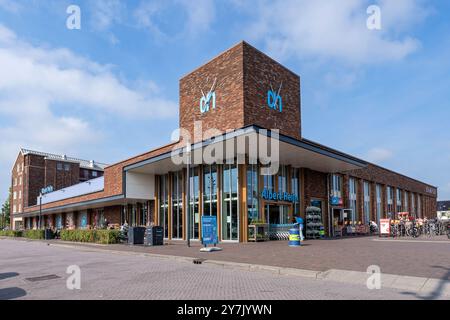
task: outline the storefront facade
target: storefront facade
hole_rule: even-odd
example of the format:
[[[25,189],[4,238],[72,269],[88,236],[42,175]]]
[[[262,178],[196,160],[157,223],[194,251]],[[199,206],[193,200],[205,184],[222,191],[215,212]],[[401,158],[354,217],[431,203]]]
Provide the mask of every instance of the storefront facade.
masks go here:
[[[305,219],[306,207],[319,207],[326,235],[333,236],[344,223],[363,224],[389,216],[394,217],[398,212],[409,211],[418,217],[431,216],[436,207],[437,189],[430,185],[366,162],[355,157],[302,138],[301,130],[300,77],[244,42],[232,48],[180,79],[180,137],[178,141],[107,167],[102,178],[103,190],[90,190],[88,185],[80,192],[71,192],[72,198],[56,197],[50,202],[44,202],[42,213],[46,224],[64,228],[92,228],[108,226],[117,227],[124,224],[144,226],[154,224],[163,226],[165,239],[174,241],[201,240],[202,216],[216,216],[219,240],[225,242],[245,242],[249,240],[249,226],[256,223],[267,224],[274,230],[293,223],[297,215]],[[39,210],[36,206],[31,206],[21,215],[27,228],[36,228]],[[174,153],[191,158],[188,162],[176,162]],[[265,154],[259,151],[266,141],[270,147]],[[272,175],[265,172],[275,163],[277,169]],[[205,154],[215,156],[213,161],[205,158]],[[256,145],[259,152],[255,155],[252,150]]]

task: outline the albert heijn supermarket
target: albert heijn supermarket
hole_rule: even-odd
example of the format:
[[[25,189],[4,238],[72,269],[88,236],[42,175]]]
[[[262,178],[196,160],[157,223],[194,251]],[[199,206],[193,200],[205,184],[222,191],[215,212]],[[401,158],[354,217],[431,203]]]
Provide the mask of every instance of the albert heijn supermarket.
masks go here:
[[[104,221],[111,226],[119,226],[125,223],[136,226],[155,224],[163,227],[167,240],[201,239],[201,216],[216,215],[220,241],[248,242],[248,226],[256,221],[273,225],[290,224],[297,215],[304,217],[306,208],[310,206],[320,207],[326,235],[333,236],[337,228],[345,223],[366,223],[390,216],[394,218],[397,212],[408,212],[417,217],[434,216],[436,211],[437,188],[306,139],[301,136],[301,120],[300,77],[245,42],[242,42],[180,79],[180,140],[104,168],[104,175],[45,195],[40,209],[38,201],[13,214],[15,220],[20,219],[25,228],[36,228],[41,213],[44,225],[59,228],[96,228]],[[258,155],[255,159],[252,146],[261,145],[264,140],[269,147],[276,146],[278,169],[271,175],[261,169],[277,167]],[[202,155],[208,154],[217,161],[207,161]],[[193,160],[196,152],[200,154],[200,163]],[[191,157],[189,168],[185,160],[188,153]],[[226,144],[233,140],[242,142]],[[217,156],[223,151],[222,160]]]

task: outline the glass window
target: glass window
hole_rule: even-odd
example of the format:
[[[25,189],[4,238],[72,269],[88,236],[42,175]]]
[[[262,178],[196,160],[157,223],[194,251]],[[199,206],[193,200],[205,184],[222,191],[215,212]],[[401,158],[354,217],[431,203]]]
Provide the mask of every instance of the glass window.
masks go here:
[[[200,210],[200,194],[199,171],[199,167],[190,168],[190,176],[189,174],[190,188],[189,196],[190,200],[189,202],[190,218],[190,231],[189,231],[191,239],[199,239]]]
[[[23,181],[22,176],[20,176],[19,179],[19,185],[22,185]]]
[[[287,192],[287,171],[286,166],[281,166],[279,171],[278,180],[278,191],[279,193],[283,193]]]
[[[376,186],[376,213],[377,223],[379,224],[380,219],[383,217],[383,213],[382,198],[382,186],[378,184]]]
[[[364,199],[364,223],[368,224],[370,221],[371,208],[370,207],[370,192],[371,194],[370,186],[369,182],[364,181],[366,182],[363,183]]]
[[[331,178],[331,196],[334,197],[342,198],[342,178],[340,175],[334,174],[333,174]]]
[[[292,194],[296,196],[296,198],[294,201],[293,205],[294,213],[293,211],[294,216],[298,216],[301,214],[300,201],[300,169],[296,168],[292,168],[291,186]]]
[[[352,220],[354,224],[358,215],[357,196],[357,186],[356,181],[354,178],[350,178],[349,181],[349,196],[350,208],[352,211],[352,215],[351,220]]]
[[[263,175],[263,177],[264,189],[268,190],[270,192],[274,192],[275,184],[274,175]]]
[[[258,166],[255,164],[249,164],[247,167],[247,204],[248,222],[249,226],[254,220],[258,220],[259,214],[259,204],[258,197],[259,199],[258,184]]]
[[[401,190],[397,188],[396,191],[396,211],[397,213],[402,212],[402,192]]]
[[[13,193],[13,199],[16,200],[17,198],[17,193],[15,190]]]
[[[223,172],[222,205],[222,240],[228,240],[237,241],[238,239],[238,169],[234,163],[233,165],[223,165]]]
[[[17,186],[17,178],[14,178],[14,186]]]
[[[183,186],[182,171],[172,174],[172,239],[182,239],[183,235],[183,231],[182,227],[183,223],[183,196],[182,194]]]
[[[390,218],[393,217],[394,211],[393,200],[394,196],[393,192],[393,188],[389,186],[387,186],[386,191],[387,201],[387,205],[388,215]]]
[[[64,170],[66,171],[70,171],[71,165],[66,163],[65,165],[64,163]]]
[[[210,215],[217,216],[217,185],[218,181],[217,176],[217,168],[214,164],[210,166],[204,166],[204,177],[203,184],[204,182],[203,207],[203,215]]]
[[[97,171],[92,171],[92,177],[97,177],[98,175]]]
[[[57,163],[57,170],[59,171],[63,170],[63,164],[61,163]]]
[[[405,191],[404,194],[404,202],[403,207],[405,212],[409,212],[409,195],[407,191]]]
[[[82,229],[86,229],[87,227],[87,212],[80,212],[79,215],[79,222],[78,220],[79,228]]]
[[[159,224],[164,230],[164,238],[168,238],[169,234],[168,223],[168,210],[169,204],[168,200],[169,186],[169,180],[168,175],[162,175],[164,176],[160,176],[160,180],[159,201]]]

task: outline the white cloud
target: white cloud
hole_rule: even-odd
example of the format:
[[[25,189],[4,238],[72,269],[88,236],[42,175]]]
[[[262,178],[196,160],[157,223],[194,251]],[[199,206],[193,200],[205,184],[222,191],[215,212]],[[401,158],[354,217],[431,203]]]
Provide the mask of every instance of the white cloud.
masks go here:
[[[409,31],[426,16],[427,11],[420,1],[411,0],[391,1],[381,1],[382,31],[368,30],[366,26],[367,15],[366,10],[370,2],[357,0],[337,1],[318,0],[314,1],[304,0],[273,0],[271,1],[261,1],[249,4],[249,14],[254,18],[247,29],[252,40],[264,42],[269,53],[279,58],[294,56],[301,58],[337,59],[354,65],[394,60],[400,60],[417,50],[420,46],[420,42],[411,36],[398,34],[399,31]]]
[[[186,11],[187,15],[186,28],[188,34],[194,36],[202,32],[208,31],[215,18],[216,14],[215,6],[214,1],[210,0],[199,0],[195,1],[187,0],[181,0],[180,2]]]
[[[132,88],[122,83],[112,72],[112,66],[102,65],[80,56],[64,48],[60,49],[37,47],[21,40],[9,29],[0,24],[0,167],[8,169],[0,171],[0,179],[5,183],[9,182],[8,173],[20,146],[41,150],[78,155],[80,151],[85,150],[87,144],[92,145],[102,142],[106,135],[98,126],[91,123],[97,117],[102,118],[105,114],[118,121],[124,118],[132,120],[141,119],[161,119],[176,116],[177,104],[160,96],[158,87],[153,81],[146,81],[146,86],[138,85]]]
[[[393,153],[391,150],[384,148],[371,148],[367,153],[365,157],[366,160],[370,162],[377,163],[381,163],[390,159],[393,157]]]
[[[92,13],[92,23],[94,28],[100,31],[104,31],[110,28],[113,24],[118,23],[122,23],[125,18],[126,10],[126,2],[119,0],[97,0],[89,2],[91,7],[90,10]]]

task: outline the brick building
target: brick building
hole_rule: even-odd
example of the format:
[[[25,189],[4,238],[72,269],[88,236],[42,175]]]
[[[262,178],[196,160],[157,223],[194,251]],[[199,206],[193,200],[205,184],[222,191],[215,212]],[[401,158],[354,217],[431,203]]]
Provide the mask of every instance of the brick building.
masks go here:
[[[203,216],[216,216],[219,241],[247,242],[249,238],[249,225],[255,221],[266,223],[272,228],[292,223],[294,216],[305,216],[306,208],[312,206],[320,208],[325,231],[331,237],[342,224],[365,224],[386,217],[396,217],[399,212],[408,212],[417,217],[434,216],[436,211],[437,188],[301,137],[301,90],[300,77],[245,42],[242,42],[180,79],[180,137],[178,141],[106,167],[103,176],[47,195],[43,200],[42,212],[44,224],[60,228],[90,228],[121,225],[126,222],[132,225],[158,224],[164,227],[165,238],[172,240],[201,239],[201,222]],[[30,203],[19,216],[25,219],[25,228],[36,228],[40,209]],[[190,158],[188,171],[186,159]]]
[[[51,187],[55,191],[98,177],[103,176],[105,164],[79,159],[67,157],[66,155],[58,155],[42,152],[34,151],[22,148],[17,157],[12,170],[11,183],[12,192],[10,201],[11,205],[11,223],[20,225],[22,220],[18,215],[24,212],[24,209],[38,204],[38,198],[43,188]]]

